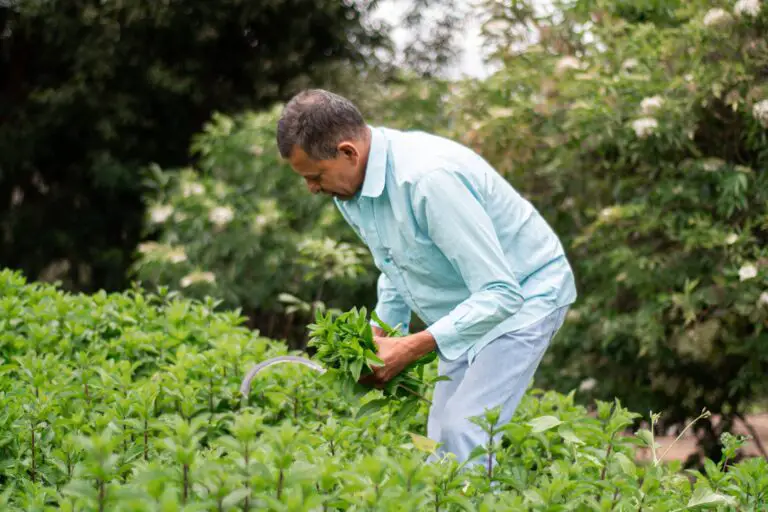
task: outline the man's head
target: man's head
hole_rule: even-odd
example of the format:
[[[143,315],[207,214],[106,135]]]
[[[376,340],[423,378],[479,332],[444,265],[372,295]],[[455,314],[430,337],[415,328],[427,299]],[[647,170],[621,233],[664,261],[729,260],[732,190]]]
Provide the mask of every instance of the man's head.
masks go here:
[[[286,106],[278,122],[277,133],[277,143],[281,156],[289,161],[292,168],[303,177],[312,193],[322,192],[343,199],[351,199],[362,185],[370,146],[370,134],[366,123],[356,106],[347,99],[327,91],[314,89],[301,92],[292,98]]]

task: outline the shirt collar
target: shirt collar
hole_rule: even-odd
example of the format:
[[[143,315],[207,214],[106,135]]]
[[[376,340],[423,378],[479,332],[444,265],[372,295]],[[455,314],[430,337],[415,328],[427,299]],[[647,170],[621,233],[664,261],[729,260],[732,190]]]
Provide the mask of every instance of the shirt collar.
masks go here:
[[[385,184],[388,148],[386,138],[380,130],[369,126],[371,133],[371,142],[365,174],[364,181],[361,190],[361,195],[368,197],[378,197],[382,192]]]

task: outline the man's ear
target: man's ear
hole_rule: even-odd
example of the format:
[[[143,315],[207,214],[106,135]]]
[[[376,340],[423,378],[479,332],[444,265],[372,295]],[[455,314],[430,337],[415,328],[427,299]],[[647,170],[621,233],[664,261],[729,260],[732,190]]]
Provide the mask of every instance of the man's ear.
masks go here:
[[[348,159],[352,160],[356,160],[360,154],[356,146],[352,143],[348,141],[342,141],[337,147],[338,151],[342,154]]]

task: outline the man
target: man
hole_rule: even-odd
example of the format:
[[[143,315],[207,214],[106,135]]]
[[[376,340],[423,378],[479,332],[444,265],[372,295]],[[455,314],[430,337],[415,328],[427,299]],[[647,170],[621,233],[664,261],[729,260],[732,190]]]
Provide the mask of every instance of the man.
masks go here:
[[[278,123],[277,142],[281,155],[306,182],[310,192],[330,194],[343,217],[368,246],[379,271],[376,312],[390,326],[400,325],[406,334],[413,311],[429,326],[423,331],[390,339],[374,324],[375,341],[385,365],[374,372],[374,385],[381,385],[401,372],[409,363],[436,349],[439,373],[450,378],[436,384],[428,419],[428,437],[441,443],[442,453],[449,452],[464,462],[474,447],[488,443],[484,432],[468,419],[500,405],[500,423],[509,422],[549,343],[562,324],[568,307],[577,297],[572,271],[558,237],[535,209],[479,155],[460,144],[434,135],[369,126],[353,103],[342,97],[320,89],[300,92],[286,106]]]

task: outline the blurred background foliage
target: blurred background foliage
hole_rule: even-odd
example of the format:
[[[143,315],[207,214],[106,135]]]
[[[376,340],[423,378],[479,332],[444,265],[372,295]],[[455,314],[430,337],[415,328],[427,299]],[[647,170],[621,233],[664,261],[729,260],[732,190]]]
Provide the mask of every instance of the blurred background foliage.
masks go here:
[[[403,21],[415,27],[413,43],[395,57],[387,27],[367,22],[371,3],[274,1],[267,3],[229,0],[221,2],[76,4],[25,2],[0,3],[2,75],[0,79],[0,192],[3,202],[0,262],[40,279],[59,279],[74,290],[119,289],[135,278],[148,288],[169,287],[190,296],[216,295],[226,307],[240,308],[265,336],[286,339],[294,349],[304,347],[306,325],[315,309],[374,305],[376,275],[367,253],[326,198],[311,196],[278,156],[274,143],[275,122],[282,102],[304,86],[331,88],[357,102],[370,123],[430,131],[462,141],[480,152],[545,215],[562,238],[577,275],[580,298],[542,365],[537,384],[565,391],[577,389],[582,400],[619,398],[634,410],[662,412],[661,428],[677,428],[706,408],[724,419],[697,422],[704,452],[716,458],[719,435],[765,399],[768,380],[768,9],[762,1],[577,0],[548,2],[483,0],[471,5],[444,1],[443,18],[423,16],[436,2],[413,2]],[[452,37],[469,12],[480,17],[495,73],[485,79],[446,79],[440,71],[458,55]]]

